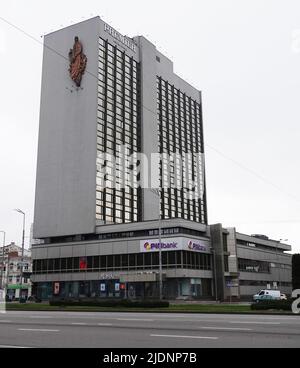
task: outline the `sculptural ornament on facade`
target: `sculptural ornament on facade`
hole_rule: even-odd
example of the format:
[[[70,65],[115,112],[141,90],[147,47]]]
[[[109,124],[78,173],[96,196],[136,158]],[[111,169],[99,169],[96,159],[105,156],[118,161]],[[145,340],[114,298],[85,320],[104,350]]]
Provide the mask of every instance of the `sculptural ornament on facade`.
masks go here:
[[[87,58],[85,54],[83,52],[83,47],[77,36],[76,36],[74,40],[74,44],[72,49],[70,49],[69,54],[69,58],[70,64],[69,71],[71,79],[75,82],[76,86],[80,88],[81,84],[82,77],[85,71],[87,63]]]

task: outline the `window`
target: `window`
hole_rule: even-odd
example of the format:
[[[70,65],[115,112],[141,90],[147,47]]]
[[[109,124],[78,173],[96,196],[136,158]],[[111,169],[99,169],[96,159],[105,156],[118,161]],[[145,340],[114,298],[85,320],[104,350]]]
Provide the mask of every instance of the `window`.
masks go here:
[[[113,257],[112,255],[108,255],[107,258],[107,269],[113,269]]]
[[[61,270],[64,271],[67,269],[67,258],[62,258],[61,261]]]
[[[129,267],[131,268],[135,268],[136,266],[136,254],[129,254]]]
[[[73,267],[74,271],[78,271],[79,269],[79,257],[75,257],[73,261],[74,263],[73,262]]]
[[[152,254],[150,253],[146,253],[144,256],[144,262],[145,268],[149,268],[150,265],[151,267],[152,257],[151,258]]]
[[[248,259],[243,259],[239,258],[238,261],[238,265],[239,271],[244,272],[266,273],[270,273],[270,263],[265,261],[252,260]]]
[[[103,272],[104,271],[107,269],[107,256],[100,256],[100,268]]]

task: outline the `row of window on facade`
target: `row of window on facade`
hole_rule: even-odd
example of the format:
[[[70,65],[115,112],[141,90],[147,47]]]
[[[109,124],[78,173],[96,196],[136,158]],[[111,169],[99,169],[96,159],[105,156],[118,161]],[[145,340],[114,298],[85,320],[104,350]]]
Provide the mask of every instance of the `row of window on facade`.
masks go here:
[[[118,271],[131,270],[154,269],[159,269],[159,254],[157,251],[152,253],[144,253],[113,255],[108,255],[81,257],[59,258],[53,259],[33,260],[33,273],[45,273],[74,272],[86,271],[90,272],[103,271]],[[169,252],[162,252],[162,262],[163,268],[188,268],[204,270],[211,270],[211,255],[208,254],[184,251],[171,251]]]
[[[268,273],[272,272],[271,271],[271,268],[280,268],[289,270],[291,269],[291,265],[285,264],[281,264],[264,261],[262,261],[247,259],[239,258],[238,261],[238,265],[239,271],[244,272]]]
[[[152,229],[148,230],[143,230],[122,232],[118,232],[101,234],[92,234],[78,235],[63,237],[54,237],[49,239],[45,239],[45,244],[50,243],[56,243],[79,242],[86,241],[101,240],[118,239],[127,238],[142,237],[155,236],[159,235],[159,229]],[[176,227],[172,227],[166,228],[161,229],[161,234],[164,235],[182,234],[191,235],[198,237],[203,237],[204,234],[202,232],[192,229]]]
[[[202,152],[202,126],[200,109],[200,105],[195,101],[185,95],[179,90],[175,88],[161,78],[157,78],[157,101],[159,129],[158,131],[159,149],[160,153],[180,153],[193,152],[190,158],[189,168],[184,166],[180,167],[174,164],[169,166],[163,163],[161,166],[161,186],[164,187],[166,183],[168,187],[175,188],[185,187],[186,188],[193,187],[193,191],[188,192],[183,195],[181,191],[177,191],[173,198],[170,196],[168,190],[163,190],[162,197],[162,212],[163,218],[170,218],[179,217],[203,223],[206,223],[204,191],[204,174],[202,169],[202,163],[197,161],[195,154]]]
[[[266,289],[267,285],[268,285],[276,281],[262,280],[239,280],[239,285],[242,286],[252,286],[265,287]],[[291,287],[293,283],[289,282],[282,282],[277,281],[277,286],[287,287]]]
[[[15,284],[17,284],[21,282],[21,276],[9,276],[7,280],[8,280],[8,283]],[[24,283],[25,284],[29,283],[30,279],[27,277],[23,277],[22,284]]]
[[[137,152],[138,148],[138,71],[139,65],[133,59],[128,57],[124,52],[100,38],[99,41],[99,70],[98,103],[98,129],[97,148],[98,152],[103,152],[115,155],[118,144],[119,145],[127,144],[133,152]],[[116,223],[130,222],[138,220],[138,195],[137,190],[120,190],[114,189],[115,185],[109,185],[114,183],[121,186],[122,182],[122,173],[125,173],[123,167],[118,168],[121,174],[113,176],[109,171],[114,169],[107,165],[107,174],[104,179],[101,172],[97,173],[97,185],[96,218],[107,222]]]
[[[21,268],[20,264],[12,263],[10,263],[8,267],[9,271],[13,271],[20,270]],[[24,264],[23,266],[23,270],[25,271],[29,270],[30,264]],[[5,264],[4,263],[3,271],[5,272],[6,270],[7,269]],[[3,266],[0,266],[0,270],[2,267]]]

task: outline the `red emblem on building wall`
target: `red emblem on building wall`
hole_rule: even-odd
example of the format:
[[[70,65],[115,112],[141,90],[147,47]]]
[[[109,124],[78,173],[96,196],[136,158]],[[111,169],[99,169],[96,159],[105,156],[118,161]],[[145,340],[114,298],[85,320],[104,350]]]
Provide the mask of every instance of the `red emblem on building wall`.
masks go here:
[[[70,64],[69,71],[71,79],[74,81],[77,87],[80,87],[81,83],[82,77],[85,71],[87,62],[87,58],[85,54],[83,52],[83,47],[77,36],[76,35],[74,42],[73,48],[69,50],[69,58]]]

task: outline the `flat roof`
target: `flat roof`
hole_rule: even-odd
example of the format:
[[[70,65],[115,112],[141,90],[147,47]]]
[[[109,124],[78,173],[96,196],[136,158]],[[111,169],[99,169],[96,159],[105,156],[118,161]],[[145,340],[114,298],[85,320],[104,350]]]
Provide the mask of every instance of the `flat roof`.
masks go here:
[[[260,245],[262,245],[270,247],[279,249],[285,251],[290,251],[292,250],[292,246],[288,244],[282,243],[280,241],[269,239],[264,239],[249,235],[236,232],[236,236],[237,240],[241,240]]]

